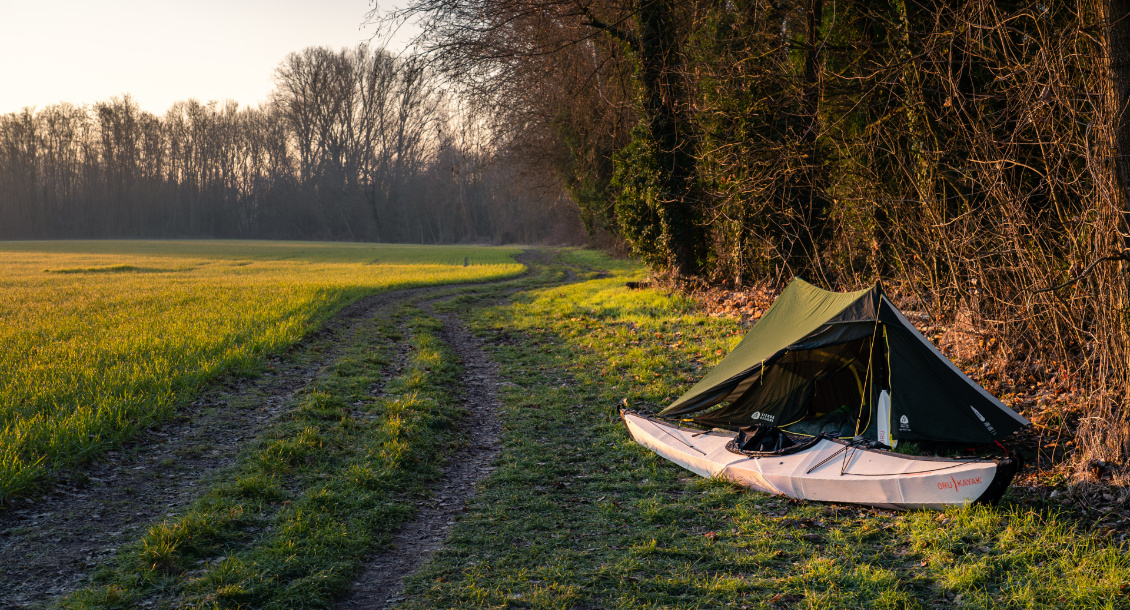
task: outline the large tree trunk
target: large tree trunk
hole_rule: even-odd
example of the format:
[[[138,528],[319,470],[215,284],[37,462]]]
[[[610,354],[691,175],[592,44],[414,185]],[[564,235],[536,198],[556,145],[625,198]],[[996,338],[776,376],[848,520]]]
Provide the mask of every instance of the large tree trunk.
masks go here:
[[[1109,108],[1112,116],[1114,167],[1119,187],[1117,200],[1111,202],[1114,230],[1111,248],[1126,248],[1126,215],[1130,210],[1130,25],[1130,0],[1109,0],[1106,16],[1109,24],[1107,46],[1114,99]],[[1128,291],[1124,271],[1125,262],[1120,261],[1116,270],[1107,271],[1110,293],[1109,299],[1113,310],[1119,312],[1112,325],[1117,328],[1118,343],[1110,348],[1111,355],[1120,361],[1112,364],[1116,370],[1125,373],[1127,355],[1130,350],[1130,327],[1122,312],[1126,311]],[[1106,455],[1118,462],[1125,462],[1130,455],[1130,418],[1125,405],[1130,399],[1130,380],[1123,379],[1122,404],[1104,417],[1114,430],[1106,439]]]
[[[1130,119],[1127,113],[1130,96],[1130,0],[1100,0],[1091,6],[1097,20],[1105,26],[1101,61],[1106,63],[1100,72],[1105,81],[1097,87],[1102,94],[1100,119],[1090,140],[1092,170],[1104,205],[1099,207],[1090,248],[1090,257],[1094,260],[1126,248],[1127,215],[1130,196]],[[1096,459],[1125,464],[1130,456],[1130,414],[1126,407],[1130,400],[1130,379],[1127,374],[1127,360],[1130,355],[1130,328],[1124,314],[1128,305],[1128,288],[1123,268],[1126,262],[1120,261],[1115,265],[1101,265],[1089,279],[1095,294],[1090,315],[1095,346],[1091,364],[1098,382],[1091,409],[1080,424],[1077,436],[1080,465]]]
[[[643,112],[660,159],[661,174],[659,180],[661,206],[658,212],[662,235],[668,254],[668,267],[680,278],[696,277],[701,271],[700,252],[704,243],[696,198],[694,145],[690,133],[689,118],[681,106],[684,101],[679,79],[680,52],[673,0],[645,0],[638,13],[639,33],[637,51],[640,68],[640,80],[643,90]]]
[[[823,0],[804,0],[805,20],[804,31],[806,48],[804,56],[802,138],[801,155],[803,166],[794,201],[797,224],[788,263],[795,273],[803,273],[825,280],[821,261],[821,252],[825,243],[829,201],[824,191],[825,185],[826,160],[821,152],[820,136],[823,130],[821,108],[824,92],[824,62],[821,33],[823,26]]]
[[[1130,0],[1108,0],[1106,17],[1109,21],[1109,25],[1107,45],[1112,85],[1111,93],[1115,96],[1111,110],[1116,113],[1114,117],[1114,126],[1115,162],[1123,199],[1123,210],[1130,201],[1130,115],[1127,111],[1130,100]]]

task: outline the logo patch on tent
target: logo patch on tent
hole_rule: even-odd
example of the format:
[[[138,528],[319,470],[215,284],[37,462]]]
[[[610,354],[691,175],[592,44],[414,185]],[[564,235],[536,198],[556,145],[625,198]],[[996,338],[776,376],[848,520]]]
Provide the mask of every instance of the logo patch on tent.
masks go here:
[[[995,436],[996,434],[995,430],[993,427],[979,411],[971,405],[970,406],[971,409],[978,418],[985,426],[989,432]]]
[[[761,419],[771,423],[775,421],[775,416],[768,414],[764,414],[760,412],[754,412],[751,416],[751,420],[756,420]]]
[[[908,417],[904,414],[899,418],[900,426],[900,430],[905,431],[910,431],[909,421]]]

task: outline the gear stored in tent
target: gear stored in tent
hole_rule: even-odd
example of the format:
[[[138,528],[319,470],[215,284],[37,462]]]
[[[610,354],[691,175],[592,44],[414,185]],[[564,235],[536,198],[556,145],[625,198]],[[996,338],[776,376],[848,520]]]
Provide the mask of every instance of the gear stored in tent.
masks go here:
[[[884,294],[880,284],[858,292],[838,293],[822,290],[795,278],[738,346],[702,380],[660,413],[661,417],[690,419],[702,425],[736,429],[753,424],[770,424],[797,434],[863,437],[892,445],[899,440],[988,443],[1002,439],[1029,423],[971,380],[920,334]]]

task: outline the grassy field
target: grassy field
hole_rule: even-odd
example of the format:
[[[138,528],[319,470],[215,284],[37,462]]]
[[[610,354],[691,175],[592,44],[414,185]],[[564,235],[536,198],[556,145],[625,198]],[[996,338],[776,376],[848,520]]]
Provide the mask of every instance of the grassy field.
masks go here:
[[[631,442],[618,417],[619,406],[660,407],[714,365],[741,337],[734,321],[704,317],[689,302],[653,291],[633,292],[623,287],[640,269],[582,251],[570,258],[585,282],[526,293],[511,306],[475,310],[471,322],[494,349],[504,377],[515,384],[504,389],[505,449],[494,475],[486,481],[466,518],[454,531],[446,549],[412,580],[403,608],[619,608],[986,608],[1124,608],[1130,606],[1130,560],[1119,543],[1049,509],[1035,509],[1006,500],[1000,507],[898,514],[849,506],[793,502],[694,476]],[[451,305],[466,312],[475,299]],[[611,271],[604,280],[595,271]]]
[[[829,609],[854,608],[1130,608],[1130,560],[1117,540],[1049,507],[1027,505],[1008,495],[1000,507],[894,513],[844,505],[794,502],[694,476],[632,442],[618,417],[619,407],[658,408],[702,375],[741,339],[737,322],[702,315],[692,302],[656,291],[628,291],[623,282],[641,276],[639,266],[576,250],[524,277],[499,284],[443,289],[450,298],[433,308],[462,316],[501,366],[502,452],[440,553],[411,579],[398,608],[530,608],[558,610],[660,608]],[[339,359],[292,402],[288,414],[246,445],[232,469],[215,475],[188,509],[151,525],[142,537],[122,546],[90,586],[56,603],[64,607],[330,608],[363,568],[365,556],[386,546],[396,528],[410,519],[441,471],[443,455],[457,456],[465,421],[452,406],[460,393],[458,358],[443,344],[437,321],[409,302],[358,334]],[[379,397],[370,388],[381,377],[388,379]],[[501,297],[517,290],[509,303],[495,305]]]
[[[182,242],[111,241],[62,242],[0,242],[0,503],[31,491],[50,473],[73,466],[130,437],[138,429],[170,416],[204,383],[224,372],[253,370],[265,355],[290,345],[348,303],[364,295],[396,288],[500,278],[520,274],[525,267],[512,260],[518,249],[469,247],[435,247],[295,242],[186,241]]]
[[[242,449],[235,466],[213,475],[198,491],[198,499],[186,509],[150,526],[144,536],[122,547],[112,561],[101,567],[90,585],[51,605],[79,609],[151,607],[292,608],[329,608],[350,586],[368,554],[387,545],[398,527],[413,517],[419,504],[431,495],[428,486],[440,476],[442,463],[467,440],[457,424],[474,425],[458,412],[460,362],[439,337],[441,322],[422,311],[415,301],[477,294],[496,298],[499,291],[563,280],[565,272],[540,266],[535,274],[494,286],[444,288],[379,314],[352,336],[340,356],[292,401],[287,414]]]
[[[386,543],[397,527],[413,515],[416,501],[440,473],[442,434],[459,416],[450,394],[459,370],[457,359],[436,336],[441,323],[407,306],[362,328],[342,357],[294,401],[290,414],[242,451],[235,467],[222,473],[183,514],[155,524],[97,577],[102,584],[80,591],[60,604],[68,608],[131,608],[139,606],[291,608],[332,606],[334,597],[347,589],[365,553]],[[397,375],[388,380],[378,398],[369,389],[380,382],[397,343],[408,345],[408,354]]]

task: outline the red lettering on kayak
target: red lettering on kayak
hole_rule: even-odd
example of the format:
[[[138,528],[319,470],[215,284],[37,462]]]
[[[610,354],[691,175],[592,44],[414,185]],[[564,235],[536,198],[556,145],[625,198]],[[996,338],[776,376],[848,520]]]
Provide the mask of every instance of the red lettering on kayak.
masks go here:
[[[982,480],[982,477],[972,477],[959,480],[955,479],[951,476],[949,482],[942,481],[937,483],[937,487],[941,490],[948,489],[952,489],[956,492],[961,487],[981,484]]]

